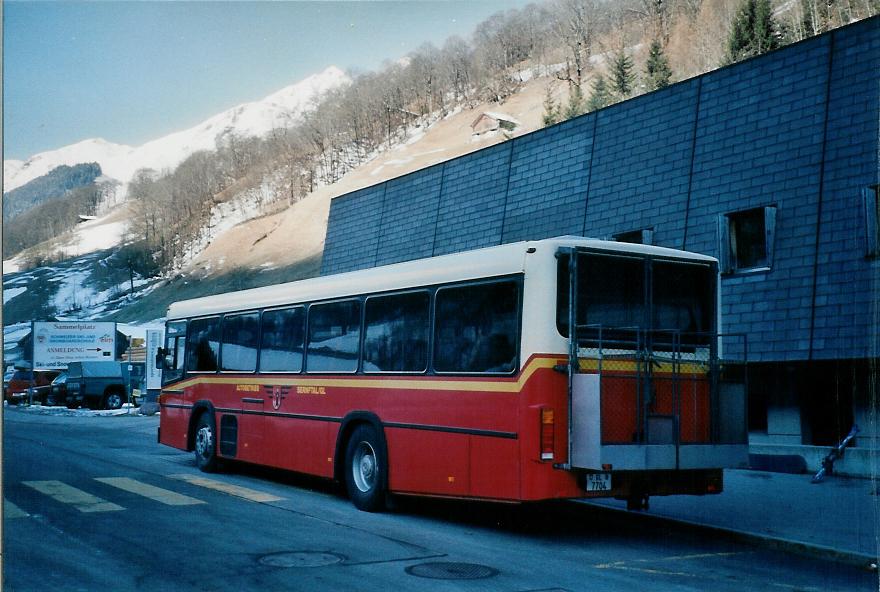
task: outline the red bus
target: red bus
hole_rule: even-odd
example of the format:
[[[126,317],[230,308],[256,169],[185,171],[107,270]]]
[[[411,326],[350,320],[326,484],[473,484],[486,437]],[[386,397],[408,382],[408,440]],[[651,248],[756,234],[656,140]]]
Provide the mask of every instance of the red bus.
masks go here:
[[[665,248],[571,237],[517,243],[173,303],[168,310],[165,344],[156,360],[163,369],[159,442],[194,454],[199,469],[212,472],[225,459],[265,465],[341,481],[358,509],[380,510],[387,494],[455,497],[514,502],[583,497],[626,498],[632,508],[646,507],[649,495],[720,493],[723,467],[743,466],[747,462],[745,391],[721,361],[718,331],[718,268],[714,258]]]

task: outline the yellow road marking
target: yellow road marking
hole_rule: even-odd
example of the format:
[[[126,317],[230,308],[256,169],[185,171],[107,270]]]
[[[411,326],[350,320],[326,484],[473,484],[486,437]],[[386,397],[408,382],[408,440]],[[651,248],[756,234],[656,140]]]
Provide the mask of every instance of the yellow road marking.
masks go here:
[[[94,478],[98,481],[126,491],[140,495],[167,505],[178,506],[201,504],[206,503],[201,500],[124,477],[110,477],[108,478]]]
[[[282,498],[266,493],[201,477],[185,474],[168,475],[170,478],[180,480],[196,485],[225,493],[234,496],[251,501],[264,503],[283,500]]]
[[[685,561],[697,559],[714,558],[726,557],[744,554],[748,552],[722,552],[720,553],[712,553],[696,554],[664,557],[653,559],[638,559],[627,561],[619,561],[594,565],[593,568],[604,569],[613,569],[638,572],[656,575],[669,575],[691,577],[696,577],[696,574],[677,571],[673,571],[652,567],[640,567],[636,564],[645,564],[652,563]]]
[[[19,507],[4,498],[4,506],[3,515],[5,519],[24,518],[30,515],[19,508]]]
[[[86,492],[54,480],[45,481],[25,481],[23,484],[51,497],[57,501],[71,505],[81,512],[87,513],[125,510],[125,508],[92,495]]]

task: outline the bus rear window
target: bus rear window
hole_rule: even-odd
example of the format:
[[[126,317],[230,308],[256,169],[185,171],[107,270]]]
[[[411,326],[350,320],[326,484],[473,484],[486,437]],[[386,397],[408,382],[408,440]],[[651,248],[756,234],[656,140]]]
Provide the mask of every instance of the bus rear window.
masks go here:
[[[577,274],[577,324],[603,329],[603,339],[629,341],[636,338],[637,330],[659,332],[689,334],[713,332],[714,294],[714,267],[706,264],[628,256],[590,253],[579,255]],[[559,256],[557,294],[557,328],[562,335],[568,337],[569,310],[569,255]]]
[[[441,289],[437,291],[435,313],[434,369],[439,372],[489,373],[510,373],[516,369],[518,321],[518,287],[516,282],[504,281]]]

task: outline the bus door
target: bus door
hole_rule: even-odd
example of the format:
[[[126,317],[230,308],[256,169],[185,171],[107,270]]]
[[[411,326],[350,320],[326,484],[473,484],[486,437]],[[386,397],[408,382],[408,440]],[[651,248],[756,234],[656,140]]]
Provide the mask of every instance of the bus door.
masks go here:
[[[265,394],[261,386],[257,392],[240,392],[240,412],[238,424],[238,439],[237,458],[244,460],[258,461],[263,447],[263,436],[268,418],[264,415],[266,407]],[[271,409],[271,402],[268,407]]]

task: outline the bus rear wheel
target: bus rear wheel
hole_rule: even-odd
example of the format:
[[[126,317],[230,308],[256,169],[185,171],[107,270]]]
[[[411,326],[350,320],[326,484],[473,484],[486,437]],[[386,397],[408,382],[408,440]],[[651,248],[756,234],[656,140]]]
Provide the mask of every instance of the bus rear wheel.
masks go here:
[[[372,425],[364,424],[356,427],[347,444],[345,460],[345,478],[346,486],[350,499],[357,508],[364,511],[375,512],[383,507],[385,499],[385,487],[387,471],[387,460],[376,431]]]
[[[203,412],[199,417],[196,425],[196,429],[194,441],[194,448],[196,463],[199,469],[204,472],[216,472],[219,462],[216,455],[216,429],[214,419],[212,414],[208,412]]]

